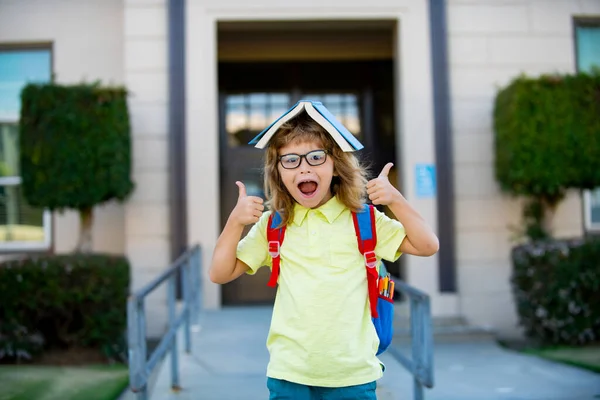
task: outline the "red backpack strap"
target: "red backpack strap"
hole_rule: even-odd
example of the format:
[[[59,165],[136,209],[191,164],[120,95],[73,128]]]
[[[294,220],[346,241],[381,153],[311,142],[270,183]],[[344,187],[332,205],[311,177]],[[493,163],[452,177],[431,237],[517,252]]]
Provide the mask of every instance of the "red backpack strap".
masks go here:
[[[377,281],[379,276],[376,268],[377,260],[375,253],[375,249],[377,241],[375,222],[374,207],[371,205],[364,205],[362,210],[357,213],[353,212],[352,214],[360,253],[364,255],[366,269],[367,275],[369,299],[370,303],[371,315],[374,319],[378,317],[377,309],[378,293]]]
[[[278,281],[280,266],[280,249],[283,242],[286,228],[285,226],[278,228],[282,220],[280,214],[274,211],[269,217],[267,228],[268,251],[272,259],[272,266],[270,279],[267,285],[270,287],[275,287]]]

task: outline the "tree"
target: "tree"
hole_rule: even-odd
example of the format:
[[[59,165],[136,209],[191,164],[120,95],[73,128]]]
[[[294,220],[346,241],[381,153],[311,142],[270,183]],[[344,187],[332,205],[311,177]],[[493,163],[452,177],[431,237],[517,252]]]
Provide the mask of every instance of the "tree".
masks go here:
[[[496,178],[503,190],[514,195],[523,195],[530,198],[524,212],[527,236],[532,239],[550,237],[552,233],[550,216],[569,188],[590,189],[600,186],[600,102],[600,72],[590,74],[582,73],[575,75],[543,75],[538,78],[518,77],[498,92],[495,102],[494,113],[495,147],[495,168]]]
[[[114,199],[122,201],[132,192],[134,185],[130,177],[131,163],[131,143],[126,89],[121,87],[102,87],[97,84],[84,84],[67,86],[51,84],[29,84],[23,90],[21,96],[22,103],[20,121],[20,157],[23,195],[32,206],[54,210],[74,209],[79,211],[81,226],[77,251],[91,252],[92,239],[93,207]]]

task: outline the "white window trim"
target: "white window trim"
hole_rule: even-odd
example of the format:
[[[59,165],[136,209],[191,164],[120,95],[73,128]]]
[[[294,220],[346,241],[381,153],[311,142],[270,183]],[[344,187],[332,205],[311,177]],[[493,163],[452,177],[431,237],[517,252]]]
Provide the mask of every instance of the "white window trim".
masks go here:
[[[44,251],[50,249],[52,243],[52,239],[51,235],[52,231],[52,213],[44,209],[43,216],[44,241],[38,242],[20,241],[0,242],[0,254],[4,253],[26,251]],[[13,176],[11,177],[0,177],[0,186],[13,186],[20,185],[23,179],[19,176]],[[6,123],[19,124],[18,117],[12,118],[6,118],[4,116],[0,119],[0,123]]]
[[[592,207],[591,200],[591,190],[585,190],[583,194],[583,199],[585,226],[586,231],[591,232],[600,232],[600,223],[597,222],[595,223],[592,222],[591,211]]]

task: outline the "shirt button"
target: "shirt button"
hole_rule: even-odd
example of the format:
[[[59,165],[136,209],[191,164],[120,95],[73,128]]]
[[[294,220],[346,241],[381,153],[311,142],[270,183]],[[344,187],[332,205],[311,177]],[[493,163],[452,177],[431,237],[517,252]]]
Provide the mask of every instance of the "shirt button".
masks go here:
[[[311,233],[313,236],[316,235],[316,231],[312,231]]]

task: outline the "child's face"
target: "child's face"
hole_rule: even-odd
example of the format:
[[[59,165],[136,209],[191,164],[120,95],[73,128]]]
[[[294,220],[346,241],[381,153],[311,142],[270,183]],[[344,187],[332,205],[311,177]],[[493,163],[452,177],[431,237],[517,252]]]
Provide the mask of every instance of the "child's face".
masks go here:
[[[324,204],[332,198],[331,183],[334,172],[334,166],[332,157],[327,154],[317,153],[306,154],[318,150],[323,150],[323,146],[318,142],[293,142],[286,146],[280,148],[278,153],[279,157],[286,155],[293,154],[301,156],[308,155],[300,158],[300,164],[297,168],[291,169],[284,168],[282,161],[289,167],[292,163],[280,160],[278,163],[278,169],[282,180],[287,190],[298,203],[303,206],[309,208],[316,208]],[[313,164],[321,163],[323,155],[326,159],[321,165],[310,165],[306,158]]]

